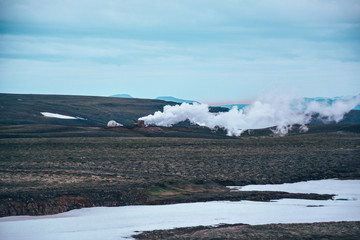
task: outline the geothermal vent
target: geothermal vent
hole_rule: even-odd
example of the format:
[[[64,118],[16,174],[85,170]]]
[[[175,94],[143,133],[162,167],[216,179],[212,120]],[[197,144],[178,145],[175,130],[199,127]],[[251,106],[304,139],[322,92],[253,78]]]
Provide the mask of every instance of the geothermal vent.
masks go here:
[[[145,127],[145,124],[143,120],[138,120],[138,122],[133,124],[135,125],[133,126],[144,127]]]
[[[107,123],[107,127],[115,127],[124,126],[122,124],[115,122],[117,121],[111,120]]]

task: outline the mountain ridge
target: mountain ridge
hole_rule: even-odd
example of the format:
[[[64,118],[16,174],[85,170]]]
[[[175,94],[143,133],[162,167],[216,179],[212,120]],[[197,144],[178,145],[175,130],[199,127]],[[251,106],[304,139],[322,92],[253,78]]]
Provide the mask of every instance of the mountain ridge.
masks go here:
[[[126,98],[134,98],[129,94],[117,94],[110,96],[111,97]]]
[[[181,103],[189,103],[193,104],[194,103],[200,104],[200,102],[193,100],[187,100],[174,97],[170,96],[160,96],[154,99],[160,100],[172,102]]]

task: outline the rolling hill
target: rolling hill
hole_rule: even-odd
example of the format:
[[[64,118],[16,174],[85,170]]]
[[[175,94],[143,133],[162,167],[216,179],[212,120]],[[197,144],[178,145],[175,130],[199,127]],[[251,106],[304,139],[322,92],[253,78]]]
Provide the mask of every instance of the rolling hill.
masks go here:
[[[84,96],[52,95],[13,94],[0,94],[0,107],[1,111],[0,120],[0,125],[33,124],[47,124],[81,126],[106,126],[109,120],[114,120],[122,124],[127,125],[133,124],[140,117],[162,110],[165,105],[173,105],[176,103],[158,100],[154,100],[130,98],[104,97]],[[45,117],[40,112],[47,112],[82,118],[87,120],[78,119],[68,120]]]
[[[174,105],[178,103],[159,100],[128,98],[83,96],[53,95],[14,94],[0,94],[0,137],[72,137],[76,136],[109,137],[119,136],[124,137],[176,137],[209,138],[227,138],[226,131],[221,130],[213,131],[205,127],[191,126],[188,120],[178,124],[171,128],[159,127],[138,128],[134,126],[140,117],[152,114],[157,111],[162,111],[165,105]],[[344,131],[359,132],[360,120],[360,111],[353,110],[344,116],[346,117],[338,124],[325,125],[318,121],[313,121],[309,132]],[[267,136],[271,135],[270,129],[259,129],[251,132],[251,136]],[[124,127],[112,128],[110,129],[106,127],[109,120],[113,120],[124,125]],[[49,115],[58,114],[75,118],[73,119],[63,119],[48,117],[41,114],[45,112]],[[228,110],[227,108],[215,107],[210,107],[210,112],[223,112]],[[249,134],[245,133],[241,136],[246,136]]]
[[[181,103],[196,103],[200,104],[200,102],[192,100],[186,100],[173,97],[169,96],[161,96],[156,98],[157,100],[161,100],[170,102]]]
[[[126,98],[133,98],[131,95],[127,94],[116,94],[109,97],[113,97]]]

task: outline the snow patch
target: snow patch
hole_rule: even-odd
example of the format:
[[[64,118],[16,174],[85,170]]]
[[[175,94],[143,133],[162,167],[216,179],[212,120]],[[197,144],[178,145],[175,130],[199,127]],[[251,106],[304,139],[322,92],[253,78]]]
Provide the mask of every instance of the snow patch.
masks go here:
[[[305,181],[294,183],[275,184],[257,185],[235,186],[226,186],[232,191],[279,191],[291,193],[304,193],[308,194],[312,193],[321,194],[334,194],[343,198],[351,198],[354,192],[360,195],[359,187],[360,180],[346,180],[330,179],[325,180],[319,180]],[[338,196],[334,199],[337,200]]]
[[[77,117],[69,116],[55,113],[45,112],[41,112],[41,114],[45,117],[54,118],[63,119],[72,120],[70,119],[86,120],[85,118]]]
[[[38,240],[59,239],[128,239],[139,231],[149,231],[159,229],[167,229],[205,225],[214,225],[222,223],[232,224],[241,223],[255,225],[260,224],[283,223],[306,223],[340,221],[360,221],[360,180],[333,180],[326,180],[303,182],[294,184],[264,185],[278,191],[283,190],[291,192],[304,192],[336,194],[339,200],[319,200],[285,199],[269,202],[237,201],[239,202],[221,201],[190,203],[154,206],[95,207],[75,210],[55,215],[34,217],[30,216],[4,217],[0,219],[0,231],[2,240],[13,239],[34,239]],[[243,186],[241,190],[255,189],[253,186]],[[349,199],[346,201],[338,201],[341,199]]]

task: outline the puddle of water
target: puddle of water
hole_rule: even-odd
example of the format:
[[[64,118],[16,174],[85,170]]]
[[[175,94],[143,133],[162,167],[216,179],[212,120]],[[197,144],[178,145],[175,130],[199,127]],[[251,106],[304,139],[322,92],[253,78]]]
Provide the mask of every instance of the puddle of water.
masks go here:
[[[292,184],[270,185],[263,185],[266,192],[270,188],[276,191],[337,194],[337,199],[352,199],[347,201],[286,199],[268,202],[239,201],[239,202],[220,201],[152,206],[99,207],[81,209],[50,216],[29,217],[25,216],[0,218],[0,238],[4,240],[9,239],[47,239],[125,239],[139,231],[146,231],[158,229],[166,229],[204,225],[214,225],[222,223],[232,224],[239,223],[251,224],[290,223],[304,223],[338,221],[360,221],[360,184],[360,180],[333,180],[310,181]],[[240,187],[243,191],[257,190],[262,187],[257,185],[256,190],[254,186]]]

